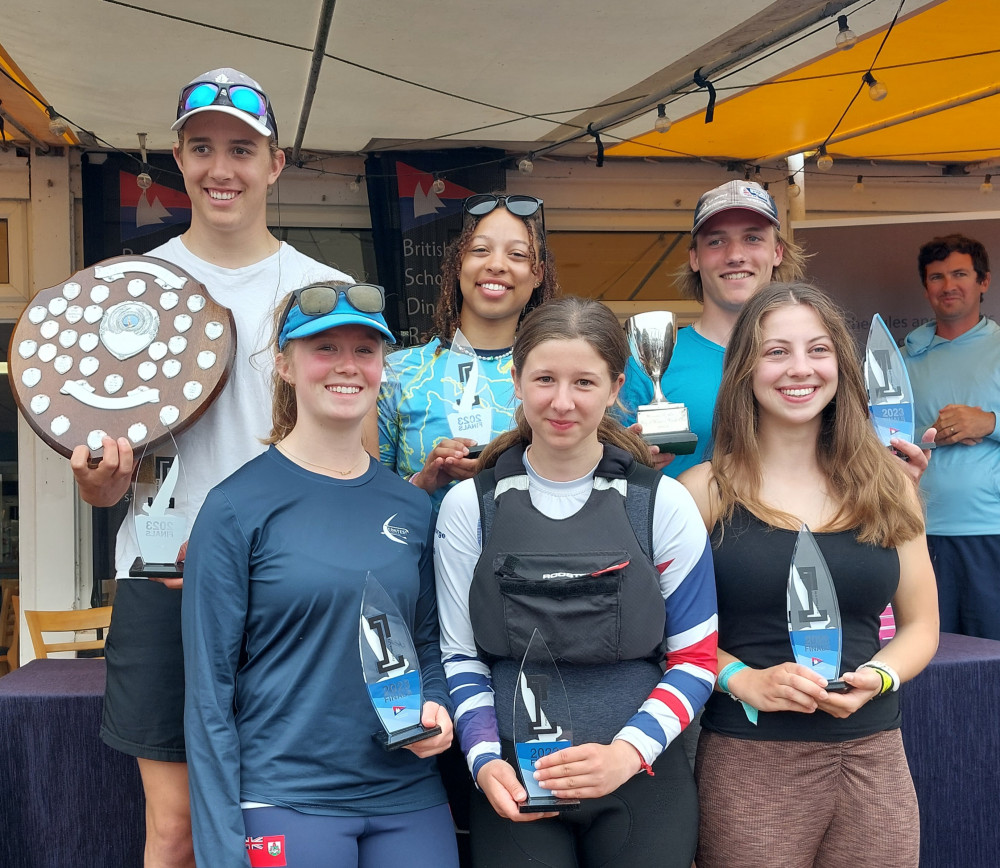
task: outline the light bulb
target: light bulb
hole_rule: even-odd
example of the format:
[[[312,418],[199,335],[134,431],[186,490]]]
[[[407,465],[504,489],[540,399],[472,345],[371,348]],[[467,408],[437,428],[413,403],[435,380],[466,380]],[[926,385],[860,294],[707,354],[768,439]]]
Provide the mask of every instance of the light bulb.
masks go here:
[[[359,192],[362,178],[359,174],[349,181],[347,186],[352,193],[356,193]]]
[[[46,111],[49,117],[49,121],[48,126],[51,133],[58,137],[65,135],[69,129],[69,125],[63,117],[57,113],[52,106],[47,106]]]
[[[835,39],[836,48],[843,50],[848,50],[854,47],[857,41],[857,36],[849,27],[846,15],[838,16],[839,31]]]
[[[887,96],[888,92],[886,85],[874,78],[870,72],[866,72],[863,77],[864,82],[869,85],[869,95],[872,100],[877,102],[882,100]]]
[[[657,132],[662,134],[668,132],[672,125],[671,119],[666,115],[665,108],[665,104],[660,103],[657,107],[657,117],[654,124],[654,128]]]
[[[798,197],[801,193],[801,189],[799,185],[795,183],[793,176],[788,176],[788,195],[792,198]]]
[[[984,182],[980,186],[980,192],[983,194],[988,194],[992,193],[993,187],[991,181],[992,175],[988,174],[985,177]]]
[[[430,189],[433,193],[438,194],[442,194],[445,190],[445,184],[444,180],[439,177],[435,177]]]
[[[145,171],[136,176],[136,182],[138,187],[143,190],[149,189],[152,185],[153,181],[150,175]]]
[[[534,167],[533,163],[529,156],[518,162],[518,169],[521,174],[528,175],[532,174]]]
[[[821,148],[816,164],[818,169],[823,172],[827,172],[832,169],[834,162],[833,158],[826,152],[825,148]]]
[[[863,176],[859,174],[855,183],[853,186],[852,191],[855,193],[863,193],[864,189]]]

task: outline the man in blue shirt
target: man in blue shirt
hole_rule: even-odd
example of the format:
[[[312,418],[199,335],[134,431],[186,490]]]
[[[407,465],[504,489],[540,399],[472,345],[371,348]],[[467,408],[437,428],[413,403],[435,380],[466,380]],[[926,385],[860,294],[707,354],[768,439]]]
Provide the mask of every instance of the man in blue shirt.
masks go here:
[[[937,579],[942,631],[1000,639],[1000,584],[996,577],[996,566],[1000,561],[1000,436],[996,424],[996,408],[1000,407],[1000,326],[980,313],[980,304],[990,284],[989,258],[983,244],[960,234],[934,238],[919,250],[918,264],[927,299],[936,318],[906,336],[904,356],[914,390],[914,413],[918,431],[933,425],[939,448],[920,482],[927,509],[927,537]]]

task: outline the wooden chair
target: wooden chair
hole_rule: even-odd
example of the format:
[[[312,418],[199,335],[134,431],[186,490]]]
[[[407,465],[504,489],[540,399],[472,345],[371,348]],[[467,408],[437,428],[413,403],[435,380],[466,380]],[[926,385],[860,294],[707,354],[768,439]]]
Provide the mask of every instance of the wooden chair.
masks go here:
[[[19,628],[20,624],[19,599],[16,591],[10,587],[4,587],[0,604],[0,675],[9,673],[18,668],[19,664]],[[6,672],[2,671],[5,666]]]
[[[60,611],[37,611],[25,610],[24,613],[36,658],[45,659],[52,652],[104,649],[105,638],[89,640],[47,643],[42,633],[93,630],[104,630],[109,627],[111,620],[112,606],[91,609]]]

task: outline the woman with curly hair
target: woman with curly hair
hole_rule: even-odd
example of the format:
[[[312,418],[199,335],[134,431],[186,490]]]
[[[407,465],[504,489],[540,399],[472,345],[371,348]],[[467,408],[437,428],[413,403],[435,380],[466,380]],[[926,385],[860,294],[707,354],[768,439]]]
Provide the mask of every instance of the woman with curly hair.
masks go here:
[[[386,380],[378,400],[379,455],[383,463],[431,494],[436,507],[441,502],[446,487],[456,480],[470,478],[476,466],[474,455],[486,444],[469,437],[454,436],[448,421],[466,385],[476,390],[475,406],[490,409],[492,416],[491,438],[511,427],[516,404],[511,377],[511,353],[515,332],[525,314],[558,293],[554,262],[546,244],[541,200],[527,195],[479,194],[465,200],[462,232],[447,248],[443,259],[441,289],[435,312],[435,335],[425,344],[395,352],[387,360]],[[451,345],[459,328],[477,360],[475,384],[470,377],[470,355],[456,363]]]

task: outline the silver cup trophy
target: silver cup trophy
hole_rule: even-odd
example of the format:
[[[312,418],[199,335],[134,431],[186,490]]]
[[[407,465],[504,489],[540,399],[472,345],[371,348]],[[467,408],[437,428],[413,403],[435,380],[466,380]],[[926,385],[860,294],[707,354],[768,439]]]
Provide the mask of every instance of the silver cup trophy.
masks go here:
[[[676,340],[676,322],[674,314],[666,311],[651,311],[634,315],[626,321],[626,334],[632,356],[640,368],[651,380],[654,392],[652,402],[637,407],[637,421],[642,427],[642,437],[648,444],[658,446],[661,451],[676,454],[690,454],[696,449],[698,437],[690,430],[687,407],[682,403],[671,403],[664,397],[660,381],[670,362]]]

